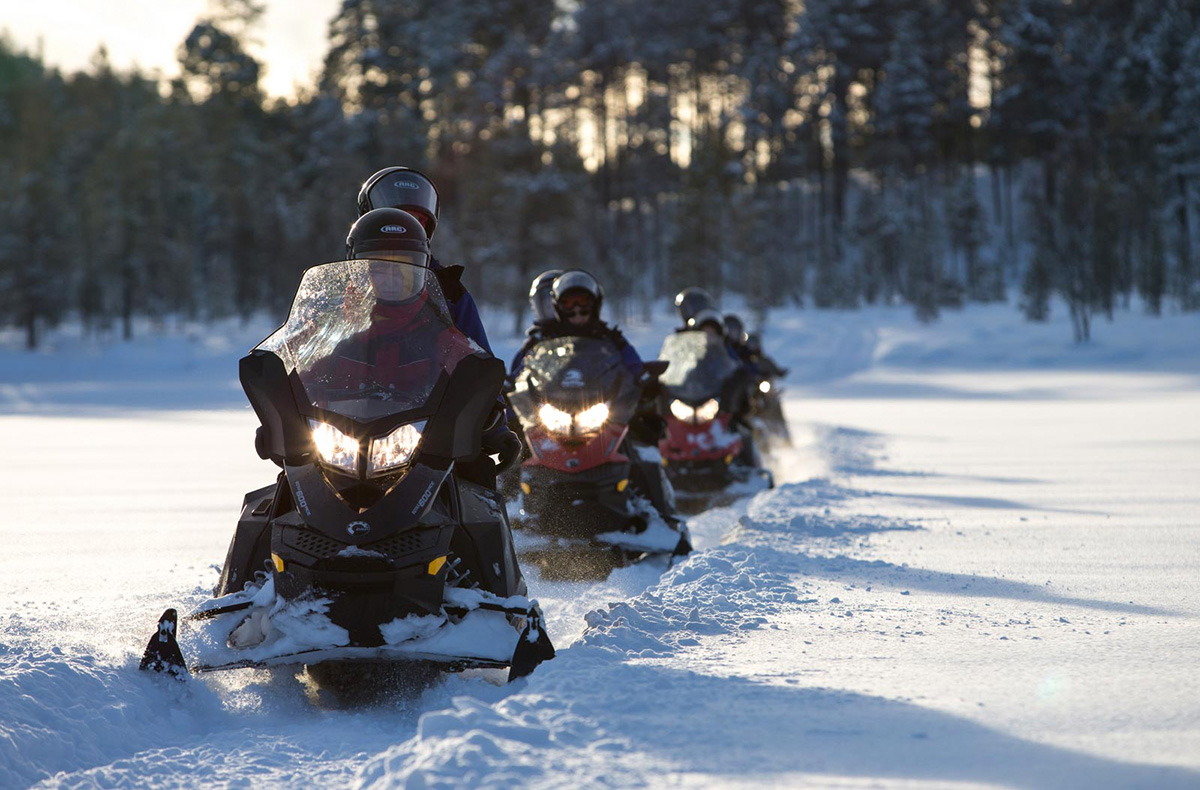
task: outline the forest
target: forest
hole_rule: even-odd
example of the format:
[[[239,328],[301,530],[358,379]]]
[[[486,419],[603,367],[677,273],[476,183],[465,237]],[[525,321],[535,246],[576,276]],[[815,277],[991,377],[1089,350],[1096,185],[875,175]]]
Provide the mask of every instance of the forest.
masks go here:
[[[530,278],[549,267],[585,267],[601,278],[617,319],[638,316],[683,286],[697,285],[744,300],[755,321],[777,305],[848,309],[871,304],[908,304],[922,321],[979,302],[1009,301],[1030,320],[1045,320],[1052,305],[1070,311],[1076,341],[1087,341],[1092,321],[1130,310],[1200,310],[1196,231],[1200,153],[1200,3],[1183,0],[705,0],[344,0],[328,27],[328,48],[319,80],[291,99],[267,98],[251,42],[264,8],[253,0],[219,0],[178,45],[179,75],[171,79],[113,68],[101,47],[88,70],[64,74],[0,38],[0,321],[36,349],[46,331],[69,319],[96,335],[129,338],[139,318],[154,326],[285,311],[302,268],[341,257],[360,183],[377,168],[398,164],[420,168],[440,186],[444,209],[433,249],[440,259],[466,266],[465,281],[478,302],[508,309],[521,327]]]

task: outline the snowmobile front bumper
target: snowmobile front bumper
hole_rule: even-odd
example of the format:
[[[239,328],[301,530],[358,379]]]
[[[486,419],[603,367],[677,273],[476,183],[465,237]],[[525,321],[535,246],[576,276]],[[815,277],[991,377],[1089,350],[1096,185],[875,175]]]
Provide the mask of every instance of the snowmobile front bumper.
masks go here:
[[[585,541],[602,548],[616,548],[631,554],[687,554],[691,548],[685,525],[673,526],[645,499],[636,495],[630,487],[631,468],[628,463],[606,465],[581,473],[567,473],[535,466],[524,468],[521,480],[523,509],[516,525],[546,536]]]
[[[685,460],[664,462],[668,477],[676,491],[682,493],[709,493],[718,491],[732,484],[749,480],[753,471],[736,463],[732,456],[718,459],[693,461]]]
[[[529,674],[539,664],[556,654],[545,629],[544,618],[536,602],[517,596],[504,599],[477,589],[448,589],[440,614],[400,618],[379,626],[386,642],[376,645],[353,645],[347,630],[328,620],[329,600],[312,597],[292,602],[275,597],[272,579],[262,586],[207,601],[184,619],[195,636],[197,658],[186,668],[174,628],[163,625],[174,621],[174,609],[165,612],[139,668],[179,675],[296,664],[317,664],[329,661],[385,661],[432,662],[451,672],[472,668],[510,668],[510,680]],[[234,646],[261,634],[261,640],[248,645]]]

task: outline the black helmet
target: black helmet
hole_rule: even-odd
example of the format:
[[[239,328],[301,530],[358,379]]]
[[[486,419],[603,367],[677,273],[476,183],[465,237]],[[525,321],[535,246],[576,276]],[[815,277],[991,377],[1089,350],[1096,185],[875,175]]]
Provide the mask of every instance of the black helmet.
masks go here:
[[[715,310],[716,304],[714,299],[706,290],[696,287],[688,287],[679,292],[675,298],[675,306],[682,321],[690,326],[690,320],[700,311],[706,309]]]
[[[430,254],[429,243],[422,223],[410,213],[394,208],[378,208],[363,214],[353,225],[346,239],[346,259],[359,259],[366,258],[398,261],[428,267]]]
[[[724,316],[724,329],[726,336],[736,343],[745,343],[747,335],[744,324],[740,317],[731,313]]]
[[[714,328],[718,335],[724,336],[724,325],[720,314],[715,310],[706,308],[700,310],[687,320],[687,329],[701,330],[710,326]]]
[[[430,179],[422,173],[411,168],[394,166],[377,171],[363,183],[357,198],[358,209],[361,216],[372,210],[385,207],[401,209],[416,215],[421,222],[429,239],[434,235],[440,213],[440,199],[436,188]]]
[[[551,291],[554,280],[564,272],[560,269],[551,269],[540,274],[532,281],[529,293],[530,305],[536,321],[552,321],[556,316]]]
[[[569,306],[572,294],[586,293],[591,296],[594,303],[592,322],[598,321],[603,303],[603,290],[596,279],[588,272],[581,270],[568,270],[555,278],[551,287],[551,297],[555,313],[560,320],[566,321],[568,317],[564,312],[564,308]]]

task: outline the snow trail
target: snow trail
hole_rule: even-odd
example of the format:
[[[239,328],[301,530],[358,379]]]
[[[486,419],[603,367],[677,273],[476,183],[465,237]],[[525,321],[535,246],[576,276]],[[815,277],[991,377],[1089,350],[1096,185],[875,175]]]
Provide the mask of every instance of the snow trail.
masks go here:
[[[527,787],[1134,788],[1200,787],[1200,643],[1200,528],[1200,422],[1200,321],[1183,315],[1156,321],[1123,317],[1119,335],[1099,324],[1093,348],[1071,349],[1064,326],[1032,327],[982,307],[925,328],[892,309],[841,314],[783,311],[771,325],[795,334],[778,356],[793,369],[786,407],[797,445],[772,459],[780,487],[691,519],[697,552],[672,569],[644,565],[619,570],[600,583],[547,582],[531,572],[531,595],[541,600],[561,656],[510,687],[486,671],[450,677],[419,696],[341,709],[314,703],[288,672],[237,672],[185,684],[136,673],[136,659],[164,605],[199,600],[215,578],[243,493],[275,474],[250,451],[255,421],[236,391],[230,358],[257,339],[191,343],[190,358],[169,340],[119,347],[115,362],[103,349],[16,357],[0,350],[0,427],[14,451],[3,456],[0,576],[0,787]],[[646,351],[666,322],[629,333]]]

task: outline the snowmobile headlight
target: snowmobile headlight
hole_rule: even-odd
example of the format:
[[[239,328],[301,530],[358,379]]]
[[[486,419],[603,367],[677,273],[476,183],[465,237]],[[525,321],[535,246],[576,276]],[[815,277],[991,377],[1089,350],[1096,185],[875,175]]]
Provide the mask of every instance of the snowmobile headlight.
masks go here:
[[[348,436],[333,426],[313,419],[309,419],[314,443],[321,458],[326,464],[352,475],[357,475],[360,448],[358,440]]]
[[[559,409],[546,402],[540,409],[538,413],[543,424],[548,430],[558,433],[565,433],[569,430],[572,424],[572,417],[569,413]]]
[[[768,394],[771,390],[771,384],[768,380],[763,380],[759,385],[759,391],[764,394]]]
[[[606,403],[599,403],[581,412],[575,416],[575,424],[580,430],[585,432],[594,431],[600,429],[609,416],[609,409]]]
[[[691,421],[695,415],[695,410],[691,407],[676,398],[668,405],[673,416],[682,421]]]
[[[371,441],[368,468],[368,475],[378,475],[409,463],[412,459],[420,443],[425,422],[403,424],[384,437],[375,438]]]
[[[708,422],[716,419],[719,409],[719,402],[715,399],[710,399],[703,404],[695,409],[695,415],[698,422]]]

